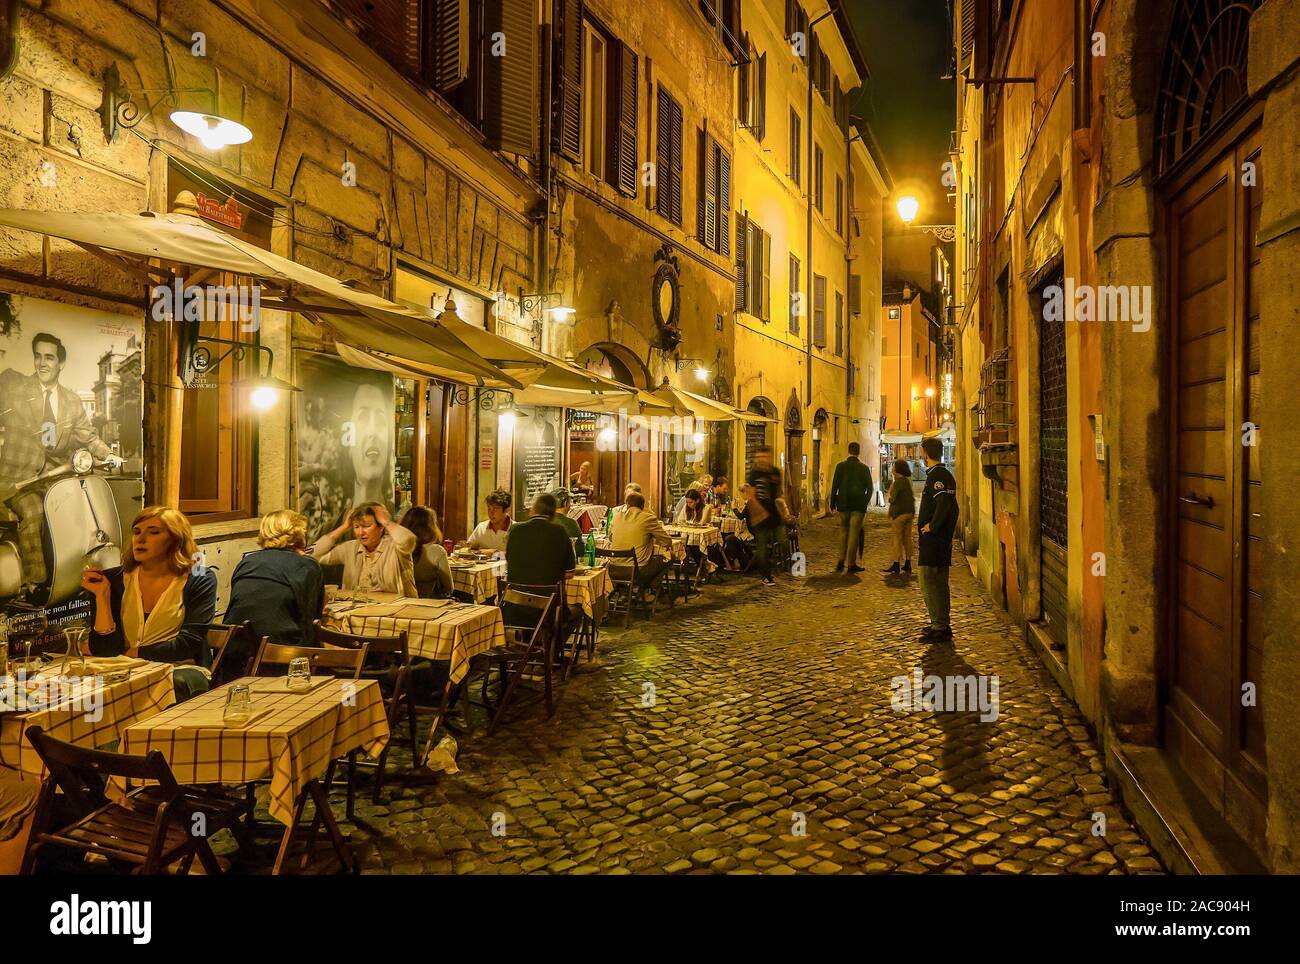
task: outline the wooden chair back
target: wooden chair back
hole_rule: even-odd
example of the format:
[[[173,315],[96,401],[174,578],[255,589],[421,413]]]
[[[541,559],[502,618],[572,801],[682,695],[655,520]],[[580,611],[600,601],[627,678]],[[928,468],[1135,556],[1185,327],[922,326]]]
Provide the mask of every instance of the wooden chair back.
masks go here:
[[[30,726],[24,734],[48,770],[50,780],[60,789],[79,812],[88,813],[106,804],[105,788],[109,779],[115,777],[133,781],[155,781],[158,786],[158,794],[164,799],[173,799],[180,793],[180,789],[162,753],[155,750],[144,757],[82,747],[58,740],[46,734],[41,726]]]
[[[354,680],[359,680],[369,651],[369,644],[364,644],[358,649],[332,649],[278,644],[271,642],[269,637],[263,637],[252,671],[252,676],[262,675],[262,670],[269,667],[287,667],[290,661],[296,658],[304,657],[308,659],[310,668],[313,673],[318,669],[350,671]]]

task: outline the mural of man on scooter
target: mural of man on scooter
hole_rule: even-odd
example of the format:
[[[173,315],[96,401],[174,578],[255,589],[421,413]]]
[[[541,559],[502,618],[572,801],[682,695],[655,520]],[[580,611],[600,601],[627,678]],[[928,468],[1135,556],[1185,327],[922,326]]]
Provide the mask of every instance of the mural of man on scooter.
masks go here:
[[[22,586],[19,598],[36,606],[52,600],[51,585],[53,574],[48,571],[44,547],[47,524],[47,495],[58,479],[72,474],[87,475],[94,464],[118,469],[123,461],[99,435],[88,416],[82,397],[59,382],[69,356],[61,338],[43,330],[31,339],[33,371],[29,376],[9,367],[0,373],[0,425],[3,429],[3,446],[0,450],[0,498],[18,517],[17,546],[20,555]],[[115,544],[121,539],[114,520],[110,537]],[[94,516],[94,495],[85,493]],[[87,455],[95,461],[87,466]]]

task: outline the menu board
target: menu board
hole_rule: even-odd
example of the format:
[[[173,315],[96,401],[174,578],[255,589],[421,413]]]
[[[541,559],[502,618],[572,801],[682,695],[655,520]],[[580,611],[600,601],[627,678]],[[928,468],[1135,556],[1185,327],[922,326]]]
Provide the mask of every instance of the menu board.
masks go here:
[[[557,408],[534,407],[529,408],[520,407],[521,416],[517,419],[514,442],[515,464],[514,490],[515,514],[521,518],[526,517],[526,511],[537,495],[543,492],[552,492],[561,486],[560,440],[562,436],[561,410]]]
[[[598,425],[598,414],[593,412],[573,410],[570,414],[570,442],[594,442],[596,438]]]
[[[753,464],[755,451],[766,444],[766,423],[760,422],[745,422],[745,467],[747,475]]]

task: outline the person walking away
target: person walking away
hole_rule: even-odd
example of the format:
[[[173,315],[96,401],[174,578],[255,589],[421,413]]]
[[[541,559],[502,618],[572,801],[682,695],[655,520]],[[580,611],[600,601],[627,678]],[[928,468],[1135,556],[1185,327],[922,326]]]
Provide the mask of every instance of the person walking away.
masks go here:
[[[839,511],[842,534],[839,558],[834,569],[837,573],[843,571],[847,561],[850,574],[864,571],[859,564],[860,539],[864,517],[874,490],[873,480],[868,466],[859,460],[860,445],[856,440],[848,443],[848,456],[835,468],[828,505],[831,511]]]
[[[911,480],[912,469],[906,460],[895,460],[893,467],[893,481],[888,492],[888,512],[892,533],[892,546],[893,562],[883,572],[887,574],[912,573],[912,543],[910,533],[915,511],[915,500]]]
[[[923,596],[930,619],[930,626],[921,633],[922,640],[931,644],[952,642],[949,580],[953,537],[958,515],[955,479],[941,463],[942,443],[938,438],[925,438],[922,443],[927,475],[918,516],[919,536],[918,568]]]
[[[772,551],[786,536],[783,518],[777,503],[782,491],[780,470],[772,464],[772,450],[766,446],[761,446],[754,452],[754,464],[747,477],[747,481],[754,491],[747,504],[747,521],[755,542],[755,558],[762,574],[762,583],[766,586],[775,586],[772,570]]]

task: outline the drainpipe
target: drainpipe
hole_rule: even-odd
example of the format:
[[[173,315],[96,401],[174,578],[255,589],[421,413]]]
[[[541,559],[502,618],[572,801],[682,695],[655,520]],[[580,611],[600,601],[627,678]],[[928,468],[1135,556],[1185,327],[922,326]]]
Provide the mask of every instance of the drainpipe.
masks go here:
[[[20,6],[21,0],[4,0],[4,28],[3,49],[0,53],[0,80],[6,79],[14,70],[18,61],[20,46],[19,24],[20,20]]]
[[[834,14],[832,7],[811,21],[805,39],[805,48],[808,58],[808,74],[805,124],[807,128],[807,155],[806,178],[807,195],[806,216],[806,281],[809,294],[806,303],[810,309],[806,316],[806,383],[805,408],[810,407],[812,400],[813,344],[813,324],[815,316],[815,290],[813,280],[813,235],[814,165],[813,77],[817,66],[812,59],[811,41],[815,25]]]

